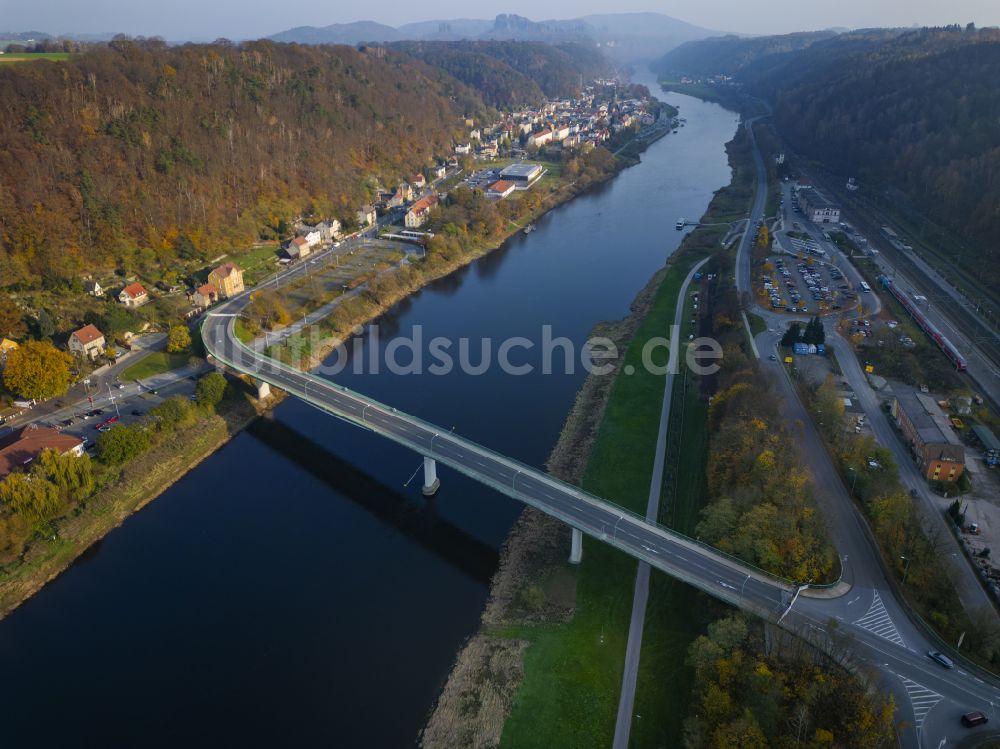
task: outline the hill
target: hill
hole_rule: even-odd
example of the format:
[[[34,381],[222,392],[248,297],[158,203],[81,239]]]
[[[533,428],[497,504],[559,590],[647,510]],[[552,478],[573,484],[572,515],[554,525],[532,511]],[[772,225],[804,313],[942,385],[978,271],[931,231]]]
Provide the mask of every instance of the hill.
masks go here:
[[[660,61],[679,67],[685,60],[694,74],[712,70],[711,57],[717,54],[718,72],[730,70],[749,92],[771,101],[776,125],[795,150],[823,163],[833,174],[856,177],[872,191],[891,199],[898,210],[927,217],[976,247],[974,267],[969,266],[986,284],[1000,283],[1000,158],[1000,102],[996,81],[1000,79],[1000,30],[951,27],[919,30],[877,30],[853,32],[818,40],[790,51],[781,37],[754,41],[761,52],[732,67],[744,42],[712,40],[677,49]]]
[[[609,73],[609,64],[593,45],[567,43],[556,46],[534,42],[511,42],[481,41],[477,42],[405,42],[392,46],[447,72],[478,91],[491,106],[504,107],[539,103],[547,98],[569,98],[579,93],[580,83]]]
[[[834,31],[794,33],[785,35],[749,38],[732,35],[687,42],[668,52],[651,66],[655,72],[664,77],[684,75],[695,77],[710,77],[718,74],[732,76],[765,58],[784,58],[789,55],[795,55],[813,44],[836,36]]]
[[[177,48],[154,42],[116,41],[55,64],[0,67],[0,96],[5,112],[0,129],[0,286],[32,285],[40,281],[51,287],[76,284],[83,273],[114,267],[133,271],[155,269],[178,257],[212,257],[218,250],[280,234],[289,218],[309,212],[349,219],[370,196],[369,175],[390,183],[450,152],[465,114],[485,111],[480,96],[447,74],[396,51],[378,48],[366,53],[349,47],[313,47],[257,42],[240,45],[188,45]]]
[[[268,39],[279,42],[297,42],[303,44],[341,44],[353,46],[365,42],[389,42],[401,40],[406,37],[393,27],[370,21],[361,21],[347,24],[334,24],[323,27],[301,26],[272,35]]]

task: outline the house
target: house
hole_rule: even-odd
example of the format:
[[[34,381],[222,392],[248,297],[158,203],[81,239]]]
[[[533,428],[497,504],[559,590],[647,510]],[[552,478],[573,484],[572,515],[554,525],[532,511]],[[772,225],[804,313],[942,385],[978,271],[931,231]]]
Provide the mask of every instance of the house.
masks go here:
[[[394,194],[387,202],[387,206],[391,208],[399,207],[413,199],[413,192],[411,187],[407,182],[402,182]]]
[[[501,199],[507,197],[515,191],[517,186],[514,182],[507,180],[498,180],[487,186],[486,193],[487,197]]]
[[[99,282],[92,280],[84,281],[83,289],[87,294],[96,297],[103,297],[105,292],[104,288],[100,284]]]
[[[93,360],[103,353],[106,345],[105,338],[99,329],[91,323],[70,334],[68,348],[71,353],[85,356]]]
[[[426,185],[426,179],[423,174],[416,174],[410,178],[409,183],[415,188],[419,189],[423,189]]]
[[[552,138],[553,141],[561,141],[567,138],[570,134],[570,130],[569,126],[560,126],[553,131]]]
[[[481,140],[481,131],[478,129],[472,129],[469,135],[470,140],[474,140],[478,141]]]
[[[298,236],[288,242],[284,248],[284,252],[289,259],[296,260],[307,257],[311,253],[311,249],[304,237]]]
[[[199,307],[206,308],[218,301],[219,297],[218,289],[211,283],[206,283],[196,288],[192,296],[192,303]]]
[[[138,283],[133,283],[124,287],[120,292],[118,296],[119,302],[125,306],[131,308],[136,308],[141,306],[148,302],[150,298],[148,293],[142,285]]]
[[[26,467],[44,450],[53,449],[63,455],[81,456],[84,452],[82,439],[60,432],[55,429],[34,424],[30,424],[3,437],[0,441],[0,479],[17,470]]]
[[[454,150],[456,155],[467,155],[471,153],[471,143],[464,144],[460,144],[456,145]]]
[[[362,228],[375,225],[377,221],[377,214],[373,205],[363,205],[357,212],[356,218],[358,225]]]
[[[214,286],[218,291],[219,298],[227,299],[241,293],[244,289],[243,273],[241,269],[233,263],[229,262],[222,265],[212,270],[208,276],[208,283]]]
[[[447,167],[443,164],[438,164],[433,168],[432,172],[436,180],[437,179],[441,179],[445,177],[447,173]]]
[[[553,132],[549,129],[544,129],[528,136],[527,143],[528,146],[533,146],[540,147],[552,141],[553,139]]]
[[[903,386],[893,386],[896,394],[891,406],[891,412],[914,456],[918,466],[926,479],[947,482],[956,481],[965,470],[965,448],[953,431],[945,415],[932,397]]]
[[[414,203],[406,214],[404,222],[406,227],[412,229],[421,227],[429,218],[430,211],[438,202],[438,198],[435,194],[423,198]]]
[[[304,238],[308,247],[311,249],[320,244],[322,240],[322,236],[319,229],[312,227],[304,227],[300,232],[300,236]]]

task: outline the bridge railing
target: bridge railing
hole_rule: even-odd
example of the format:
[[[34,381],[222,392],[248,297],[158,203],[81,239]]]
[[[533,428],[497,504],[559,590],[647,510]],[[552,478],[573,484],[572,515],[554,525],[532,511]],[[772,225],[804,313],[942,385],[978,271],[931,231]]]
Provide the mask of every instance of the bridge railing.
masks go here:
[[[569,493],[592,505],[608,508],[640,525],[654,528],[660,533],[683,545],[696,548],[707,555],[714,556],[730,566],[745,570],[780,587],[793,589],[802,584],[772,573],[699,540],[656,522],[633,510],[592,494],[581,488],[560,480],[541,470],[463,437],[425,420],[407,413],[330,380],[291,366],[251,349],[233,334],[230,323],[229,337],[253,360],[265,367],[250,368],[227,359],[215,351],[211,341],[203,335],[208,350],[219,360],[239,371],[266,380],[268,367],[272,367],[315,384],[319,388],[329,388],[351,396],[394,416],[403,418],[428,432],[440,434],[441,438],[455,442],[470,450],[488,455],[495,460],[546,483],[561,491]],[[337,414],[341,418],[399,442],[399,435],[381,431],[377,425],[344,414]],[[304,389],[296,395],[325,411],[331,406]],[[447,460],[433,450],[433,446],[422,445],[410,440],[411,448],[436,459]],[[487,481],[503,493],[516,492],[516,488],[499,485],[494,481]],[[279,387],[286,387],[279,383],[272,383]]]

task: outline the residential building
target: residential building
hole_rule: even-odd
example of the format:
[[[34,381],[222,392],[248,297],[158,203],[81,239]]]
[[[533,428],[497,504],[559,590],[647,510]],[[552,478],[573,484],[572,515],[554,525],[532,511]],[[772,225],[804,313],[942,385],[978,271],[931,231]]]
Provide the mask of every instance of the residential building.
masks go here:
[[[289,259],[296,260],[304,258],[311,254],[311,249],[304,237],[298,236],[288,242],[284,248],[284,252]]]
[[[454,150],[456,155],[467,155],[471,153],[471,143],[464,144],[460,144],[456,145]]]
[[[55,429],[34,424],[30,424],[0,438],[0,478],[5,477],[16,470],[25,468],[46,449],[54,449],[62,455],[70,454],[80,457],[84,451],[82,439],[60,432]]]
[[[527,145],[539,147],[545,145],[553,140],[553,132],[549,129],[544,129],[530,135],[527,140]]]
[[[131,308],[136,308],[141,306],[148,302],[150,298],[148,293],[142,285],[136,282],[125,286],[120,292],[118,296],[119,302],[125,306]]]
[[[363,228],[369,226],[374,226],[377,221],[377,214],[373,205],[363,205],[357,212],[356,219],[359,226]]]
[[[192,301],[196,306],[206,308],[218,301],[219,297],[218,289],[211,283],[206,283],[196,288],[192,296]]]
[[[105,292],[105,291],[98,281],[92,280],[84,281],[83,287],[86,294],[96,297],[103,297]]]
[[[312,227],[304,227],[300,232],[299,236],[304,238],[307,246],[311,249],[319,245],[322,240],[322,235],[319,229]]]
[[[244,289],[243,273],[241,269],[233,263],[229,262],[222,265],[212,270],[208,276],[208,283],[214,286],[218,291],[219,298],[223,299],[227,299],[241,293]]]
[[[517,187],[514,182],[507,180],[499,180],[487,186],[486,193],[487,197],[501,199],[507,197],[515,191]]]
[[[409,181],[410,185],[417,189],[422,189],[427,185],[426,179],[423,174],[416,174],[411,177]]]
[[[435,179],[441,179],[445,177],[447,172],[447,167],[443,164],[438,164],[433,168],[433,172]]]
[[[840,223],[840,208],[832,203],[814,188],[798,189],[798,195],[804,215],[814,223]]]
[[[93,360],[103,353],[106,345],[105,338],[99,329],[91,323],[70,334],[68,348],[71,353],[85,356]]]
[[[431,195],[423,198],[414,203],[406,214],[404,221],[406,227],[412,229],[421,227],[427,222],[431,210],[439,201],[437,195]]]
[[[891,412],[914,456],[918,466],[927,480],[956,481],[965,470],[965,452],[964,447],[953,431],[946,417],[932,397],[900,385],[894,387],[896,394],[891,406]]]
[[[478,141],[481,140],[481,131],[478,129],[472,129],[469,134],[470,140],[474,140]]]
[[[500,171],[501,180],[514,182],[518,189],[526,189],[536,182],[543,174],[542,165],[524,162],[512,164]]]

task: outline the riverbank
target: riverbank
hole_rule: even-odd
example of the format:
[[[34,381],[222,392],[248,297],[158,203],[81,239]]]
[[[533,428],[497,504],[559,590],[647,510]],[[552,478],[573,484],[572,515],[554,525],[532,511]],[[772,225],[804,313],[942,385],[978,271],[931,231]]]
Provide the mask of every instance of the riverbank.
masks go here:
[[[263,404],[243,397],[229,403],[224,414],[208,417],[169,445],[162,445],[127,466],[113,482],[101,488],[69,517],[53,521],[57,532],[54,538],[37,538],[31,541],[21,560],[0,568],[0,620],[71,566],[75,560],[132,514],[143,508],[246,427],[261,413],[274,407],[282,398],[280,392]],[[333,332],[321,338],[300,364],[313,369],[356,328],[380,316],[406,297],[497,249],[522,227],[513,226],[494,241],[474,244],[458,257],[433,259],[410,276],[405,283],[382,289],[378,299],[366,294],[352,298],[346,314],[336,315],[317,324],[316,328]],[[590,183],[571,182],[554,190],[540,206],[522,221],[527,224],[589,189],[611,179],[638,160],[616,159],[614,171]]]
[[[635,561],[603,544],[585,538],[584,563],[576,568],[567,563],[569,532],[565,526],[528,508],[508,537],[479,631],[463,649],[420,738],[426,749],[459,745],[475,747],[514,746],[605,745],[611,744],[629,620]],[[599,326],[595,333],[615,339],[620,353],[611,376],[589,377],[583,384],[547,465],[554,475],[639,512],[644,511],[657,431],[663,379],[646,373],[638,360],[642,342],[669,329],[681,283],[695,261],[718,250],[726,228],[714,225],[694,230],[636,298],[626,319]],[[668,710],[676,711],[690,699],[683,675],[687,646],[706,624],[693,616],[678,618],[669,613],[692,608],[693,590],[657,575],[652,591],[637,709],[641,704],[650,729],[640,731],[642,745],[661,746],[666,734],[656,722]],[[729,186],[717,191],[702,220],[707,224],[724,223],[748,205],[753,181],[745,135],[726,144],[733,176]],[[692,494],[690,506],[671,506],[672,517],[692,526],[697,517],[699,497]],[[698,400],[682,379],[678,398]],[[629,377],[617,376],[630,359],[637,373]],[[673,730],[666,730],[668,743],[679,740],[679,720]],[[695,484],[694,474],[681,477],[675,485]]]
[[[184,432],[183,437],[160,445],[129,464],[67,517],[52,521],[55,534],[50,538],[36,538],[30,542],[20,561],[10,565],[0,575],[0,620],[5,617],[69,567],[94,544],[156,498],[193,468],[218,450],[260,414],[258,403],[239,393],[220,406],[219,412],[205,417]]]

